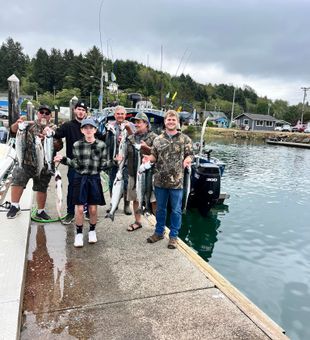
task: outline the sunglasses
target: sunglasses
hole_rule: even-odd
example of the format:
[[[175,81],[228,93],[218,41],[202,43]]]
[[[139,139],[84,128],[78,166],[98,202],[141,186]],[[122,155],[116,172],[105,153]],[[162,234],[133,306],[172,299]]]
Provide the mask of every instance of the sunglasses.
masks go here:
[[[40,114],[50,115],[51,113],[48,111],[40,111],[39,110]]]

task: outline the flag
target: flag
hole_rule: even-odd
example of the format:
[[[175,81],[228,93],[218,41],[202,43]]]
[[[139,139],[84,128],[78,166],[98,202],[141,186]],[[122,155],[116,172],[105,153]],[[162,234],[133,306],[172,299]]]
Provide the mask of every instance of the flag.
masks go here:
[[[111,74],[111,81],[114,82],[116,81],[116,77],[114,73],[112,71]]]
[[[171,99],[173,101],[174,101],[177,95],[177,90],[173,95]]]
[[[179,112],[183,111],[182,110],[182,106],[179,106],[176,111]]]
[[[170,96],[170,92],[168,92],[165,97],[167,100]]]

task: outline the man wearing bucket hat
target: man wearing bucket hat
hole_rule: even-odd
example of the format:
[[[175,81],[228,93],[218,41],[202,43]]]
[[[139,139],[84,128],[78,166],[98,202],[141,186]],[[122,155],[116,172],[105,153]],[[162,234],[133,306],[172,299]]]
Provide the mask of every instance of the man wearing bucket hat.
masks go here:
[[[133,202],[133,209],[135,220],[128,226],[127,231],[131,232],[141,228],[142,227],[141,220],[141,211],[139,211],[139,206],[142,207],[142,202],[138,202],[137,183],[137,167],[141,162],[143,155],[149,155],[155,138],[157,136],[154,132],[150,131],[150,123],[146,113],[140,112],[130,120],[135,123],[136,132],[128,137],[127,151],[128,173],[128,179],[127,200]],[[155,213],[156,206],[154,194],[152,192],[152,188],[148,188],[150,195],[150,202],[146,202],[147,204],[151,203],[151,212]],[[148,170],[152,172],[152,169]]]
[[[100,172],[106,169],[106,146],[104,142],[95,138],[95,134],[97,130],[97,125],[95,121],[91,116],[81,121],[81,132],[84,137],[73,144],[72,158],[62,156],[57,154],[54,159],[55,162],[60,162],[75,169],[72,202],[76,207],[76,215],[75,219],[76,225],[76,233],[74,243],[74,247],[83,247],[83,221],[84,223],[83,213],[85,204],[87,204],[89,211],[89,222],[88,243],[97,243],[97,238],[95,230],[97,219],[97,205],[105,205],[105,201],[101,183]]]

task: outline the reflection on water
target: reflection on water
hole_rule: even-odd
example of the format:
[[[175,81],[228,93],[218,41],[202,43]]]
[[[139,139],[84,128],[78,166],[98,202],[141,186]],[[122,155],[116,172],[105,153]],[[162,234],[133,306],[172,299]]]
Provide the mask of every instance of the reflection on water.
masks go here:
[[[221,223],[220,219],[218,218],[218,214],[223,214],[228,211],[228,206],[223,204],[218,206],[211,209],[207,217],[202,216],[195,210],[188,210],[183,217],[183,221],[182,226],[179,237],[184,240],[187,244],[197,251],[199,255],[207,261],[211,258],[214,246],[218,239],[217,236],[221,231],[219,228]]]
[[[33,223],[31,229],[29,245],[26,282],[24,300],[24,309],[29,312],[34,310],[44,312],[52,300],[58,303],[62,300],[64,287],[64,282],[66,258],[66,231],[64,226],[55,225],[51,223],[47,226]]]
[[[180,237],[187,243],[276,322],[286,330],[288,336],[294,340],[310,339],[310,268],[309,264],[310,254],[310,178],[309,174],[310,164],[310,150],[304,149],[286,148],[282,146],[273,146],[245,141],[226,141],[208,142],[208,146],[213,150],[213,155],[226,163],[225,173],[222,179],[222,191],[229,193],[231,198],[224,202],[229,206],[229,211],[212,213],[204,219],[192,211],[184,217]]]

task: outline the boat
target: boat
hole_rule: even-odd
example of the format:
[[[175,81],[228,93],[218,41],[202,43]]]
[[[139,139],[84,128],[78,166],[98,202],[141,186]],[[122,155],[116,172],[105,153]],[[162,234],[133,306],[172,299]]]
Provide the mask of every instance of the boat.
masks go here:
[[[200,148],[199,152],[195,154],[191,167],[191,183],[187,206],[188,209],[196,208],[202,216],[207,216],[211,208],[218,204],[223,204],[225,200],[230,196],[226,193],[221,193],[221,178],[223,175],[225,168],[225,164],[215,157],[211,157],[212,149],[205,149],[203,139],[208,119],[207,117],[202,127],[200,144]]]
[[[12,172],[15,164],[16,154],[15,150],[13,147],[14,141],[15,140],[11,139],[5,144],[0,143],[0,205],[2,205],[4,201],[12,179]]]

